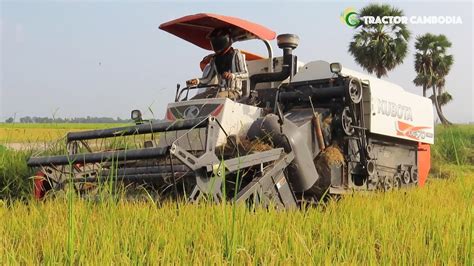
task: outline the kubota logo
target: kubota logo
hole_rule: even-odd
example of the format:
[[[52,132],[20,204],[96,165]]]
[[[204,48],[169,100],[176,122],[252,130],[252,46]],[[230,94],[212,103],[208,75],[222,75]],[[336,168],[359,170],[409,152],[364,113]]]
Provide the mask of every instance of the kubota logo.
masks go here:
[[[432,127],[422,126],[414,126],[404,122],[398,121],[397,122],[396,126],[397,134],[398,136],[402,136],[410,138],[416,140],[423,140],[426,138],[433,138],[433,133],[432,133],[425,131],[425,129],[429,129]]]
[[[341,14],[340,18],[343,23],[350,27],[354,28],[360,25],[361,21],[359,17],[359,15],[354,8],[350,7],[348,8],[346,8]]]
[[[185,109],[185,110],[183,114],[184,118],[186,118],[190,119],[198,117],[200,111],[198,107],[194,105],[192,105]]]
[[[413,121],[413,116],[412,109],[408,106],[404,106],[406,105],[399,104],[385,100],[379,99],[377,97],[377,113],[380,114],[390,117],[394,117],[408,121]]]

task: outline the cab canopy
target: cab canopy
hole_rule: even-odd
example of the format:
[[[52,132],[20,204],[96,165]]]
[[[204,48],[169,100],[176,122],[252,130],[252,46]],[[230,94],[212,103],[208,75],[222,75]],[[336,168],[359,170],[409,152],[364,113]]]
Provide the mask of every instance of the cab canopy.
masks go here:
[[[207,13],[201,13],[193,15],[186,16],[161,24],[159,28],[200,47],[208,50],[212,50],[209,40],[207,38],[208,34],[217,28],[228,28],[231,32],[232,37],[234,41],[242,41],[252,39],[273,40],[277,36],[275,32],[263,26],[239,18]]]

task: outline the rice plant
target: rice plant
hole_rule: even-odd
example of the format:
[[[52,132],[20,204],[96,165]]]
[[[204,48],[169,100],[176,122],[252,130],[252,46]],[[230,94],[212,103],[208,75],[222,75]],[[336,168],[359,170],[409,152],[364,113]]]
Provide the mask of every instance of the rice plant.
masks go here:
[[[32,151],[12,151],[0,146],[0,264],[182,264],[186,265],[217,264],[311,265],[316,264],[432,264],[473,265],[474,171],[472,158],[474,127],[470,126],[448,128],[436,128],[437,138],[432,150],[434,172],[425,187],[381,193],[353,194],[322,204],[318,207],[279,211],[272,208],[252,208],[227,202],[220,204],[205,202],[198,204],[187,204],[183,202],[156,202],[151,197],[145,201],[131,201],[123,197],[109,197],[105,194],[97,199],[76,197],[71,188],[64,193],[41,202],[31,199],[31,181],[27,177],[32,174],[25,164],[26,159]],[[102,193],[110,193],[106,184]]]

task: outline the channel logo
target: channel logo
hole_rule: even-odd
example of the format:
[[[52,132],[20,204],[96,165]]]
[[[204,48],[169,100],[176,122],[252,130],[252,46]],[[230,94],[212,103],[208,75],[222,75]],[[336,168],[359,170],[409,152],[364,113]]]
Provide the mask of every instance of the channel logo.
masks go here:
[[[348,8],[346,8],[341,14],[340,18],[343,23],[352,28],[354,28],[360,25],[361,23],[361,19],[360,21],[359,15],[354,8],[350,7]]]

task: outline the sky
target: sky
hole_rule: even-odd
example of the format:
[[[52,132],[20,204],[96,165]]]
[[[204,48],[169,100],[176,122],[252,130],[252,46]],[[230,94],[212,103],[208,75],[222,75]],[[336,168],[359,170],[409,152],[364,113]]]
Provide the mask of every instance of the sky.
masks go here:
[[[365,6],[364,2],[281,1],[277,2],[265,1],[219,1],[193,2],[175,1],[156,2],[50,1],[0,1],[0,122],[11,116],[20,117],[27,116],[70,117],[101,116],[127,118],[132,109],[141,109],[146,117],[162,118],[168,102],[173,101],[177,83],[184,84],[185,80],[201,76],[199,62],[209,52],[158,29],[160,24],[185,15],[204,12],[240,17],[263,25],[279,33],[293,33],[300,36],[300,44],[295,53],[300,61],[325,60],[331,62],[339,62],[345,67],[364,72],[355,62],[346,49],[356,31],[340,22],[340,12],[349,7],[359,9]],[[421,88],[413,85],[415,74],[413,66],[415,37],[424,33],[445,34],[453,45],[449,51],[454,57],[455,62],[447,79],[446,87],[455,99],[445,107],[445,114],[451,121],[463,123],[474,121],[473,68],[473,4],[469,2],[437,1],[413,2],[385,2],[404,10],[406,16],[461,16],[462,24],[451,25],[409,24],[409,28],[412,33],[408,54],[403,63],[390,72],[384,79],[399,84],[406,90],[421,95]],[[235,47],[263,54],[266,50],[263,43],[256,41],[235,44]],[[281,56],[281,52],[273,42],[274,53]]]

